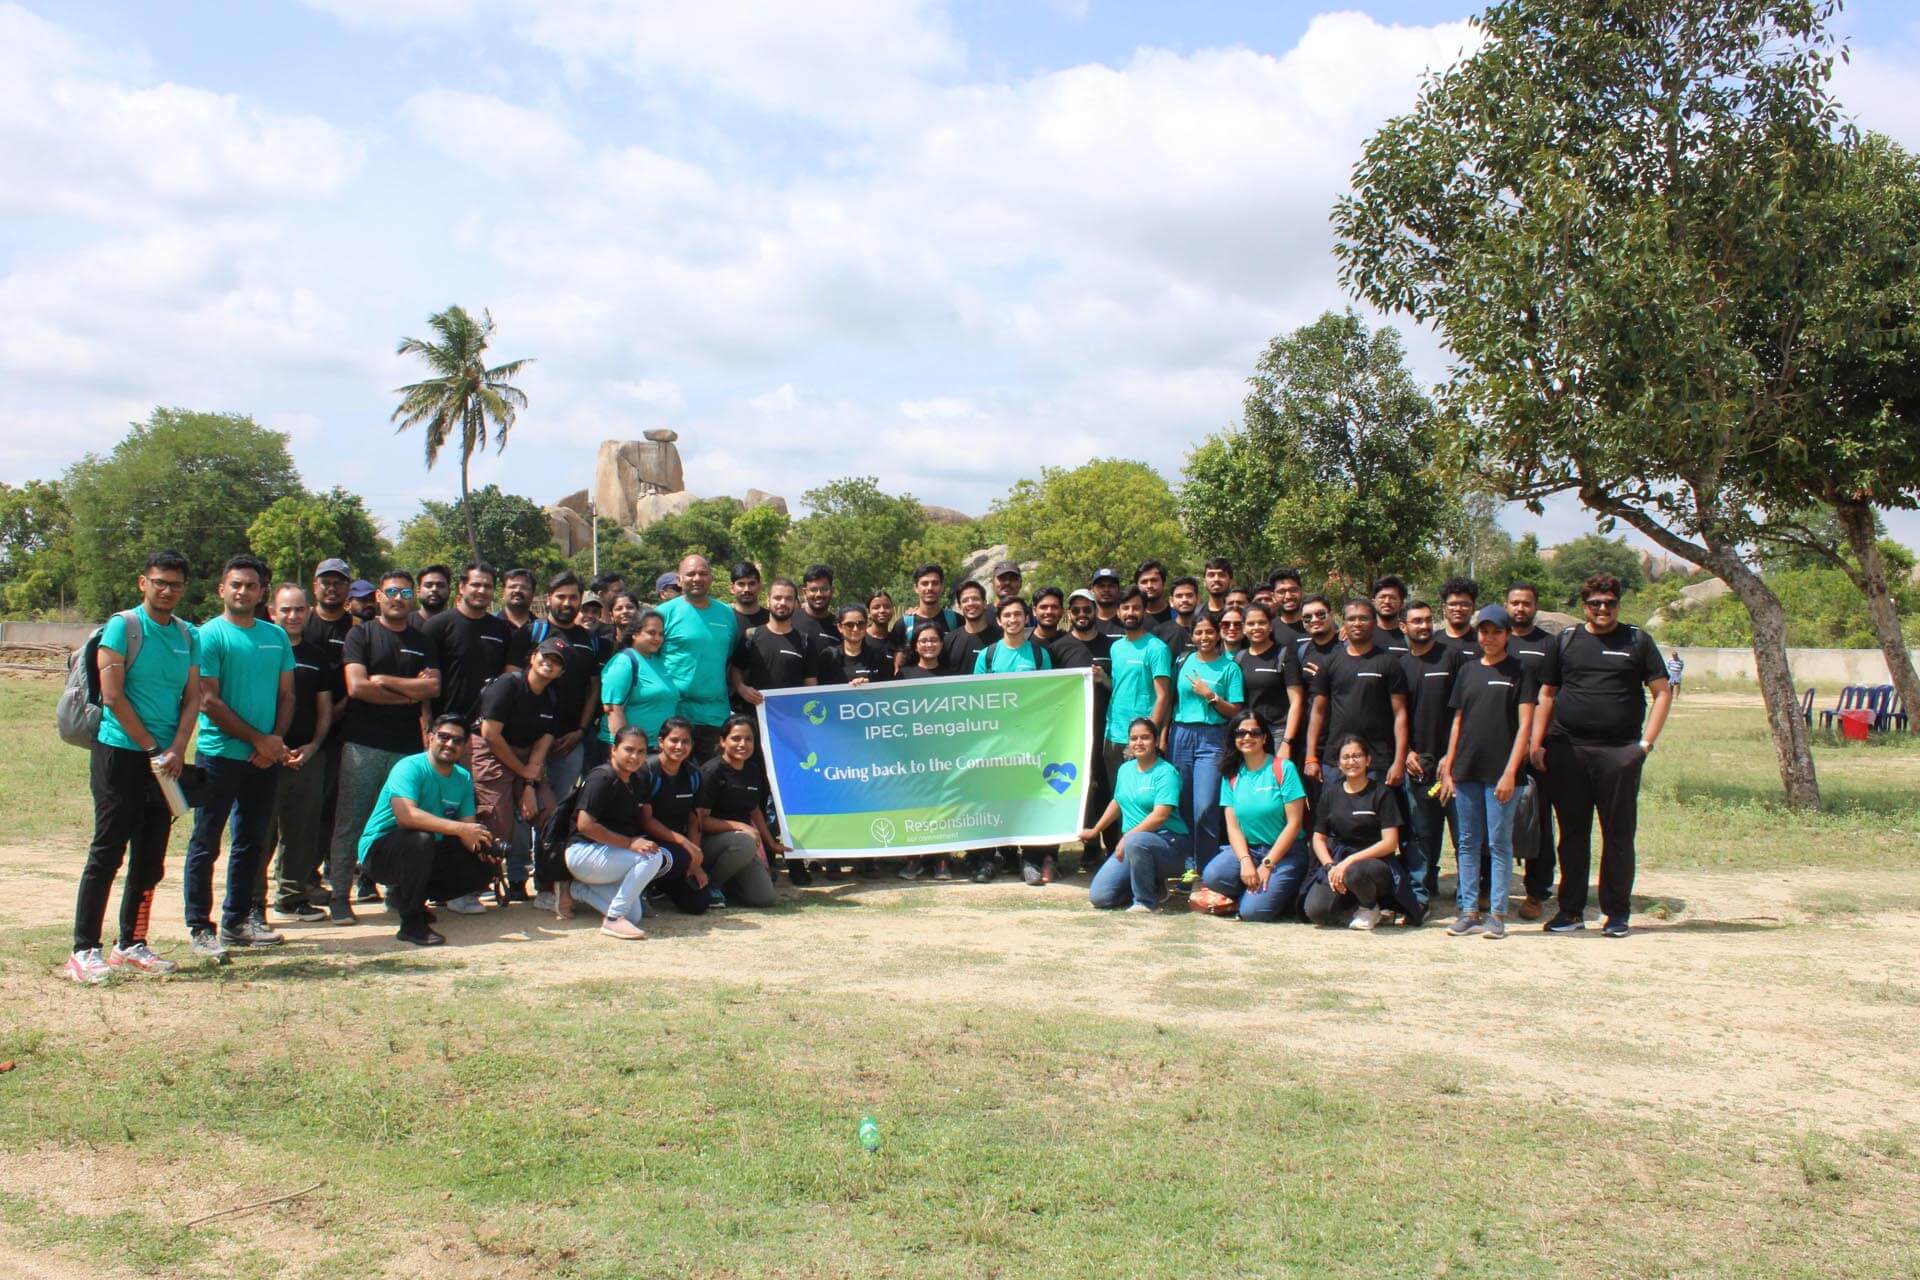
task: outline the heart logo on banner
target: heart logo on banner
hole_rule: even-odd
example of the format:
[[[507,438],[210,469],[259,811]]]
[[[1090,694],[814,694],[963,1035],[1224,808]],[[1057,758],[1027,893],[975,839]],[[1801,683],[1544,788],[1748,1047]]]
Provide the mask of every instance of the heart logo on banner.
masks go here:
[[[1044,782],[1055,790],[1056,794],[1064,794],[1072,785],[1078,774],[1077,767],[1071,763],[1049,763],[1042,768],[1042,777]]]

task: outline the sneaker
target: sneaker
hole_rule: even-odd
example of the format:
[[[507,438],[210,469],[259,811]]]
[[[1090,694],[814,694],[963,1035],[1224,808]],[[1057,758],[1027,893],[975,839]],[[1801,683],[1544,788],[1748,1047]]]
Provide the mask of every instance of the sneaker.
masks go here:
[[[1523,900],[1517,912],[1520,919],[1530,921],[1539,919],[1543,914],[1544,905],[1542,900],[1529,896]]]
[[[1487,918],[1485,925],[1482,931],[1482,936],[1489,940],[1502,940],[1508,935],[1503,918],[1497,914]]]
[[[985,857],[971,854],[969,860],[973,863],[971,878],[975,883],[986,884],[992,883],[997,876],[996,860],[990,857]]]
[[[556,895],[554,891],[549,889],[540,891],[534,895],[532,902],[535,909],[543,911],[554,911],[556,907]]]
[[[206,960],[216,963],[227,963],[229,959],[228,953],[220,938],[212,928],[199,928],[191,931],[191,949],[194,954]]]
[[[1146,904],[1135,901],[1128,906],[1125,910],[1126,913],[1154,913],[1154,908]]]
[[[1614,916],[1606,918],[1601,931],[1603,937],[1612,938],[1624,938],[1629,936],[1629,927],[1627,918],[1623,916]]]
[[[328,911],[310,902],[303,902],[290,907],[275,906],[271,910],[271,914],[276,921],[291,923],[314,923],[328,919]]]
[[[1376,907],[1362,907],[1357,909],[1348,926],[1351,930],[1362,931],[1373,931],[1380,922],[1382,912]]]
[[[284,942],[284,937],[278,933],[255,923],[250,917],[234,928],[220,927],[217,940],[224,949],[236,949],[274,946]]]
[[[145,942],[137,942],[128,947],[115,946],[108,955],[107,964],[113,968],[128,968],[145,973],[158,975],[171,974],[177,970],[177,964],[154,953]]]
[[[1587,927],[1582,917],[1563,914],[1558,914],[1543,927],[1543,931],[1552,934],[1570,935],[1584,931]]]
[[[932,878],[936,881],[950,881],[954,878],[952,869],[949,859],[941,858],[935,866]]]
[[[377,885],[370,881],[362,879],[358,883],[352,898],[352,902],[365,904],[378,903],[384,901]]]
[[[708,888],[709,903],[710,909],[726,909],[729,905],[728,900],[722,890],[718,887],[710,884]]]
[[[1042,884],[1042,872],[1040,867],[1034,863],[1022,860],[1021,865],[1021,872],[1024,882],[1030,886],[1038,886]]]
[[[1047,853],[1043,858],[1040,871],[1040,882],[1044,885],[1051,885],[1057,878],[1057,864],[1055,856]]]
[[[1459,914],[1446,931],[1447,936],[1456,937],[1466,936],[1482,931],[1481,917],[1477,913],[1468,912]]]
[[[810,885],[813,881],[812,873],[803,861],[795,860],[788,860],[787,865],[787,870],[790,883],[796,887],[804,887]]]
[[[108,964],[103,960],[101,950],[97,947],[71,953],[61,971],[63,976],[86,985],[97,985],[107,981],[111,973]]]
[[[918,859],[909,859],[900,869],[897,874],[900,879],[910,881],[919,879],[925,872],[924,863]]]
[[[345,927],[354,925],[358,922],[355,914],[347,902],[339,900],[330,902],[327,915],[328,920],[331,925],[339,927]]]
[[[645,940],[647,936],[646,932],[624,917],[607,917],[599,928],[602,934],[622,940]]]
[[[271,939],[271,942],[262,943],[257,945],[272,945],[285,942],[284,936],[268,926],[262,909],[257,908],[248,915],[248,923],[255,933]]]
[[[470,915],[484,914],[486,909],[480,900],[477,894],[467,894],[448,901],[443,904],[448,910],[457,914]]]
[[[417,932],[404,927],[395,934],[398,940],[420,947],[432,947],[444,945],[445,941],[444,937],[430,927],[422,927]]]

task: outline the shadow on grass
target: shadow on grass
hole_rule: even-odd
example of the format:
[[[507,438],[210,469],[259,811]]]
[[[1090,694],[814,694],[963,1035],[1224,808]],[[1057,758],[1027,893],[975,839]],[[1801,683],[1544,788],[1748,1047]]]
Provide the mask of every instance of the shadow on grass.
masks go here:
[[[1661,790],[1676,803],[1683,806],[1698,804],[1756,807],[1772,812],[1789,813],[1777,782],[1754,783],[1690,776],[1673,779]],[[1844,780],[1822,783],[1823,817],[1845,817],[1859,815],[1912,819],[1920,814],[1919,793],[1897,787],[1858,787]]]

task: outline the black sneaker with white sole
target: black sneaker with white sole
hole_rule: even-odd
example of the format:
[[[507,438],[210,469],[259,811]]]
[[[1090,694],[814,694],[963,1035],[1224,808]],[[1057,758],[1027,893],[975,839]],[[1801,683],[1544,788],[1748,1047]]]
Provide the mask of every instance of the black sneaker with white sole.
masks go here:
[[[1582,932],[1587,928],[1583,917],[1558,914],[1543,926],[1543,931],[1552,934],[1568,935]]]
[[[1606,919],[1601,930],[1602,936],[1609,938],[1626,938],[1630,932],[1627,918],[1623,916],[1614,916]]]

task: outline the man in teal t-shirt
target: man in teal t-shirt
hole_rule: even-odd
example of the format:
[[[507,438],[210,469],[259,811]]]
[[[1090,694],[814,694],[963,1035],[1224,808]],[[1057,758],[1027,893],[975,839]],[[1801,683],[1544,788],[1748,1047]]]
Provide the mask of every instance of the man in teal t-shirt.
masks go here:
[[[731,606],[710,599],[711,569],[705,557],[693,553],[682,559],[677,573],[682,594],[659,607],[665,630],[664,661],[680,695],[678,711],[695,725],[695,751],[702,758],[710,758],[718,748],[719,728],[729,714],[727,665],[740,632]]]
[[[1144,598],[1137,586],[1128,589],[1117,604],[1117,616],[1125,632],[1115,638],[1109,651],[1113,689],[1109,700],[1103,747],[1103,758],[1110,780],[1124,762],[1128,727],[1136,718],[1150,718],[1163,731],[1169,721],[1173,704],[1171,652],[1163,641],[1146,632]]]
[[[431,927],[428,900],[452,901],[483,889],[493,875],[492,833],[476,820],[476,794],[470,772],[458,763],[466,750],[469,731],[458,714],[438,717],[431,727],[427,751],[401,758],[389,771],[358,841],[356,855],[362,872],[389,889],[385,899],[400,918],[399,940],[422,946],[440,945],[445,939]]]
[[[226,947],[274,946],[284,939],[253,913],[253,891],[272,815],[281,767],[289,752],[282,739],[294,711],[292,648],[283,629],[254,615],[270,576],[264,563],[249,554],[229,559],[217,585],[223,613],[201,627],[199,669],[202,695],[197,762],[206,778],[188,847],[184,885],[185,917],[196,953],[223,960]],[[226,890],[217,936],[211,921],[212,878],[230,813],[235,819]]]

